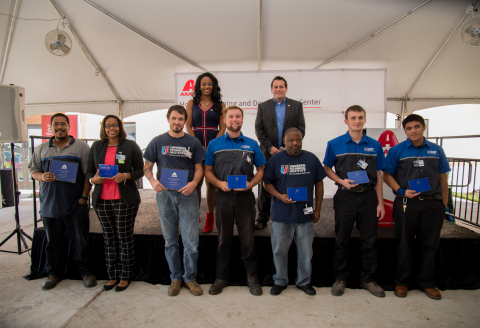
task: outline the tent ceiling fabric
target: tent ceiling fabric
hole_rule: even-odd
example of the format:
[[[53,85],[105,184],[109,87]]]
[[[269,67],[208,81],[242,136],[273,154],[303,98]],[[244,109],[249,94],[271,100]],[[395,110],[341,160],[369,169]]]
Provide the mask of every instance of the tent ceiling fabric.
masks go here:
[[[243,0],[239,1],[211,0],[198,1],[188,0],[169,1],[129,0],[90,0],[95,4],[186,58],[211,71],[249,71],[258,69],[258,50],[259,0]],[[262,70],[311,69],[335,56],[421,4],[425,0],[325,0],[319,1],[263,0],[262,35]],[[55,0],[58,6],[121,98],[124,117],[167,107],[175,100],[174,72],[202,72],[144,38],[82,0]],[[75,42],[71,53],[63,57],[52,56],[45,48],[44,39],[46,34],[57,27],[58,21],[17,20],[2,83],[19,85],[25,88],[27,103],[36,105],[27,107],[27,115],[57,111],[75,111],[102,114],[116,113],[117,109],[114,96]],[[471,0],[434,0],[343,57],[320,69],[357,68],[387,68],[387,98],[400,98],[404,96],[463,16]],[[460,37],[462,27],[472,16],[468,16],[417,86],[410,94],[410,98],[474,98],[480,95],[477,81],[480,62],[480,48],[472,49],[463,44]],[[49,0],[21,0],[18,14],[20,18],[50,19],[60,17]],[[409,110],[454,103],[479,103],[479,101],[445,100],[421,100],[408,103]],[[0,58],[3,60],[11,17],[0,15]],[[12,14],[16,0],[0,1],[0,13]],[[400,113],[401,102],[388,101],[387,111]],[[51,105],[58,102],[81,103]]]

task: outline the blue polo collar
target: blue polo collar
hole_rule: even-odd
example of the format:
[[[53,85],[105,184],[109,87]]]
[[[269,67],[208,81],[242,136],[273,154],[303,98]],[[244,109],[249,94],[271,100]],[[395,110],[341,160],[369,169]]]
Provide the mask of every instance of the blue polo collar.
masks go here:
[[[428,141],[427,141],[424,136],[424,141],[422,145],[419,147],[416,146],[410,141],[411,140],[407,138],[406,142],[407,148],[414,147],[418,149],[422,149],[425,146],[429,148],[431,148]]]
[[[232,140],[233,142],[233,138],[230,137],[228,133],[229,132],[225,132],[225,138],[228,139]],[[241,133],[237,140],[241,140],[242,139],[243,141],[244,137],[242,131]]]
[[[345,143],[352,142],[356,144],[352,139],[349,133],[349,131],[347,131],[345,135],[345,140],[344,138]],[[363,135],[362,140],[357,144],[365,143],[369,144],[368,143],[367,137],[364,132]]]

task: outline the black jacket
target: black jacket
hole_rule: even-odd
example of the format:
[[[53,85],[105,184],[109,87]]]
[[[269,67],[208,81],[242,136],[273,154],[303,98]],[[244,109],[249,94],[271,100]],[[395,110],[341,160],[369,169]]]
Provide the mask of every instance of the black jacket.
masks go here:
[[[123,200],[128,207],[139,205],[141,201],[137,186],[136,187],[135,181],[143,177],[143,159],[140,147],[133,141],[126,139],[118,143],[116,154],[120,154],[125,156],[124,164],[118,162],[117,157],[114,164],[118,165],[118,173],[130,173],[131,177],[131,180],[125,180],[126,183],[122,182],[118,184],[120,194]],[[93,178],[99,168],[99,164],[104,164],[108,142],[95,141],[90,150],[88,161],[86,176],[87,179]],[[97,208],[97,204],[100,196],[102,185],[95,185],[92,197],[92,204],[93,208]]]

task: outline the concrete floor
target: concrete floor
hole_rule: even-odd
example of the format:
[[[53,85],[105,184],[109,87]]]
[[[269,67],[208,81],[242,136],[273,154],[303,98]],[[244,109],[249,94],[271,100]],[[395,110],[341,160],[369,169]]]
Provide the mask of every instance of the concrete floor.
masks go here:
[[[269,294],[271,287],[264,287],[264,296],[256,297],[249,294],[247,287],[228,287],[218,296],[207,295],[210,285],[202,285],[205,295],[194,298],[186,288],[176,297],[167,297],[168,286],[150,284],[142,282],[133,282],[126,291],[120,293],[113,291],[103,292],[102,287],[106,281],[100,281],[98,286],[90,289],[84,288],[82,281],[66,280],[60,282],[56,288],[49,291],[40,290],[45,279],[27,281],[21,277],[29,273],[30,259],[28,253],[20,255],[1,253],[0,257],[0,327],[141,327],[351,327],[480,327],[480,312],[478,306],[480,299],[480,290],[449,290],[442,292],[443,299],[439,301],[431,300],[418,290],[411,291],[406,299],[396,298],[392,291],[383,299],[372,296],[367,291],[347,289],[343,297],[335,297],[330,294],[330,288],[317,288],[317,296],[309,297],[293,286],[289,286],[280,296],[274,297]],[[27,233],[33,234],[32,200],[22,199],[20,203],[20,215],[22,226]],[[0,241],[14,229],[13,208],[0,209]],[[16,250],[16,240],[12,239],[0,248],[3,250]]]

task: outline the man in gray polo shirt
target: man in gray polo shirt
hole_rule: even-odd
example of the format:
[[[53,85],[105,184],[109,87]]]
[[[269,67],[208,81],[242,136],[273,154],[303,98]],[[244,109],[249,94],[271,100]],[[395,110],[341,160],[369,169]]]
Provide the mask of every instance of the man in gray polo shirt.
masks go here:
[[[90,260],[87,241],[89,230],[89,219],[87,202],[90,189],[90,184],[85,178],[88,156],[90,147],[84,142],[75,140],[69,133],[69,118],[60,112],[51,117],[51,125],[54,136],[37,147],[29,165],[32,178],[40,182],[40,212],[47,235],[46,256],[46,270],[49,277],[41,288],[47,290],[55,287],[63,277],[66,267],[66,234],[71,241],[73,249],[73,260],[78,269],[80,276],[84,279],[84,287],[92,287],[97,284],[92,268],[93,264]],[[74,183],[62,181],[51,170],[51,163],[77,170],[70,175],[74,179]]]

